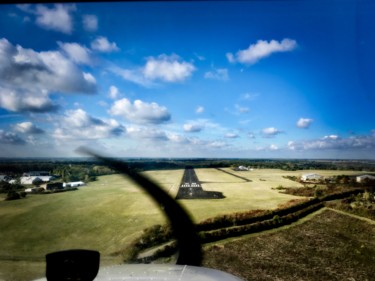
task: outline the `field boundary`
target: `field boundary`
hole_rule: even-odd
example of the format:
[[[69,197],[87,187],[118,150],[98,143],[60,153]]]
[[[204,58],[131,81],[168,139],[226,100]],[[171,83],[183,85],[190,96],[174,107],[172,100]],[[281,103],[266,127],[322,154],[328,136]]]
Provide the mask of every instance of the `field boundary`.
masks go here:
[[[202,244],[206,244],[226,239],[269,230],[279,228],[283,226],[291,224],[324,207],[324,203],[310,200],[312,204],[293,212],[290,212],[282,216],[274,215],[271,219],[267,219],[239,226],[224,227],[208,231],[200,231],[199,234]],[[168,257],[174,254],[178,248],[176,243],[169,243],[165,246],[161,245],[171,241],[172,236],[171,229],[167,229],[162,226],[155,226],[154,230],[159,229],[160,232],[154,231],[152,233],[152,237],[147,237],[150,232],[151,228],[146,232],[146,235],[140,237],[137,242],[133,243],[134,250],[132,258],[130,261],[141,263],[149,263],[161,257]],[[143,242],[147,240],[158,241],[159,245],[155,244],[146,246]],[[150,248],[154,248],[151,255],[147,256],[143,255],[146,251],[150,251]],[[138,242],[142,241],[141,244]]]
[[[364,191],[357,188],[353,190],[332,194],[319,198],[315,198],[281,209],[270,211],[265,211],[261,214],[248,213],[248,217],[244,213],[221,216],[203,222],[197,225],[197,230],[201,239],[201,244],[206,244],[231,238],[276,229],[297,222],[303,218],[325,207],[324,202],[347,197],[353,194],[357,194]],[[135,247],[133,258],[131,261],[142,263],[147,263],[162,257],[169,257],[177,251],[177,244],[173,243],[163,247],[160,245],[172,240],[172,230],[165,226],[158,226],[152,234],[153,237],[141,236],[138,241],[144,241],[147,239],[150,241],[158,241],[159,244],[151,244],[151,245],[132,243]],[[152,247],[156,249],[152,255],[140,258],[140,253]]]
[[[375,221],[369,218],[363,217],[353,214],[340,210],[334,209],[335,208],[325,207],[328,209],[337,213],[349,216],[366,222],[372,224],[374,224],[375,226]]]

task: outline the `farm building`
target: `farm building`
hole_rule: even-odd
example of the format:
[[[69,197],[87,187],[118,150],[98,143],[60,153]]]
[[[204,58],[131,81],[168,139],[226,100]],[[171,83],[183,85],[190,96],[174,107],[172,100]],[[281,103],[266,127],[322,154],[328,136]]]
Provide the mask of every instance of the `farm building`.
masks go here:
[[[28,193],[32,193],[36,192],[36,188],[35,187],[33,188],[29,188],[25,189],[25,192]]]
[[[310,181],[317,181],[323,179],[323,176],[319,175],[320,174],[311,173],[309,174],[305,174],[301,176],[301,181],[305,181],[303,182]]]
[[[23,176],[20,178],[21,184],[34,184],[39,181],[44,182],[48,182],[55,177],[52,176]]]
[[[362,176],[357,176],[356,178],[356,182],[361,183],[365,182],[366,181],[375,181],[375,176],[373,175],[360,175]]]
[[[63,187],[66,188],[72,187],[76,187],[85,185],[85,183],[81,181],[76,181],[78,182],[73,182],[63,183]]]

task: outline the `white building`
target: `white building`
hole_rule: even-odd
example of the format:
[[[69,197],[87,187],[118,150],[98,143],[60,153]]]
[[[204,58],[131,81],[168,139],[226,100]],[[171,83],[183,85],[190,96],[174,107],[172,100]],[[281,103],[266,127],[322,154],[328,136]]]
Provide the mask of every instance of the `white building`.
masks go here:
[[[301,176],[301,181],[307,182],[305,181],[317,181],[323,179],[323,176],[322,176],[318,174],[312,173],[308,173],[310,174],[305,174]]]
[[[78,182],[73,182],[63,183],[63,187],[65,188],[70,187],[76,187],[85,185],[85,183],[81,181],[76,181]]]
[[[375,180],[375,176],[371,175],[360,175],[362,176],[357,176],[356,178],[356,182],[361,183],[367,180],[375,181],[373,180]]]
[[[37,179],[41,180],[43,182],[48,182],[55,178],[52,176],[22,176],[20,179],[20,183],[23,184],[33,184],[33,182]]]
[[[239,166],[234,170],[239,171],[251,171],[254,170],[249,167],[243,166],[242,166],[243,165]]]

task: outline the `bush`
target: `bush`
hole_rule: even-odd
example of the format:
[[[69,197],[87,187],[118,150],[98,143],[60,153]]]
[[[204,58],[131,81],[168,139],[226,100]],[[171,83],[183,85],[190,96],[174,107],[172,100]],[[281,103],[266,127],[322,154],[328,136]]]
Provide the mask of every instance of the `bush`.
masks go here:
[[[7,194],[6,198],[4,199],[7,201],[16,200],[21,199],[21,195],[15,191],[9,191]]]

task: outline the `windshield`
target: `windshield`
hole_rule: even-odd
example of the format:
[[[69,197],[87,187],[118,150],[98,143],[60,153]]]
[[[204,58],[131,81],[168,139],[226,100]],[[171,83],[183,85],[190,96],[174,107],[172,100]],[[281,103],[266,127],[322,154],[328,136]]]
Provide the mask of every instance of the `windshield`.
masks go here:
[[[357,279],[370,278],[369,264],[373,259],[374,211],[375,144],[374,83],[375,5],[372,1],[151,1],[25,4],[0,4],[0,280],[31,280],[45,276],[45,254],[70,249],[92,249],[101,252],[101,266],[135,263],[176,263],[176,246],[172,230],[160,204],[152,200],[142,188],[110,166],[77,150],[82,147],[126,162],[131,169],[149,178],[185,208],[196,225],[203,247],[203,265],[232,273],[246,280],[290,280],[294,276],[306,280],[336,279],[343,275]],[[298,243],[309,238],[301,233],[310,233],[314,241],[320,237],[325,251],[335,244],[338,257],[347,257],[335,268],[321,269],[329,262],[330,253],[313,252]],[[338,222],[334,228],[348,236],[352,246],[344,249],[333,233],[318,232],[330,221]],[[302,237],[291,242],[304,254],[295,261],[286,237]],[[301,265],[283,272],[282,259],[269,262],[275,255]],[[243,255],[236,241],[245,245],[248,253],[259,253],[260,257]],[[372,222],[348,221],[359,215]],[[357,232],[346,232],[344,225],[354,225]],[[311,268],[322,270],[322,275],[309,274]],[[274,236],[265,236],[271,229],[276,229]],[[308,259],[313,255],[321,264]],[[284,225],[294,225],[285,231]],[[302,224],[302,217],[310,224]]]

